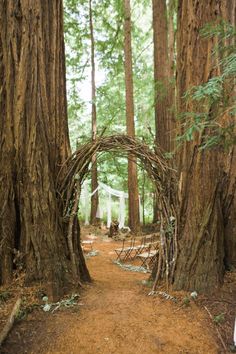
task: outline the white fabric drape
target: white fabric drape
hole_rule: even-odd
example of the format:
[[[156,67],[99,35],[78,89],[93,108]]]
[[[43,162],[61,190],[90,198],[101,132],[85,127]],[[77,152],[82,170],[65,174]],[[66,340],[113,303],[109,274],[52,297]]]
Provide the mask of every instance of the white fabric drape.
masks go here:
[[[120,199],[119,202],[120,202],[119,207],[119,227],[120,229],[124,227],[125,225],[125,193],[123,192],[121,192],[121,196],[118,198]]]
[[[111,193],[108,192],[107,207],[107,227],[109,228],[111,224],[112,215],[111,210],[112,206],[112,202]]]
[[[139,210],[140,222],[143,223],[143,206],[142,205],[140,195],[139,198]]]
[[[128,193],[126,193],[123,191],[119,191],[112,188],[101,182],[98,182],[98,187],[91,193],[89,193],[88,188],[88,181],[84,181],[83,187],[81,195],[81,202],[85,218],[85,225],[89,225],[89,217],[90,209],[89,204],[91,196],[92,196],[99,190],[104,191],[107,195],[107,227],[111,227],[110,226],[112,219],[112,196],[120,198],[119,199],[119,215],[118,219],[119,223],[119,228],[123,228],[125,225],[125,201],[128,197]],[[96,217],[98,218],[102,218],[103,216],[103,211],[99,205],[96,213]]]
[[[81,194],[81,198],[82,206],[84,211],[85,221],[85,225],[89,225],[89,209],[88,200],[90,197],[90,195],[88,189],[88,185],[87,181],[85,181],[83,187]]]
[[[124,191],[119,191],[112,188],[101,182],[98,183],[100,188],[104,190],[108,193],[109,193],[114,196],[119,197],[123,195],[124,193],[125,198],[128,198],[128,193],[122,192]]]

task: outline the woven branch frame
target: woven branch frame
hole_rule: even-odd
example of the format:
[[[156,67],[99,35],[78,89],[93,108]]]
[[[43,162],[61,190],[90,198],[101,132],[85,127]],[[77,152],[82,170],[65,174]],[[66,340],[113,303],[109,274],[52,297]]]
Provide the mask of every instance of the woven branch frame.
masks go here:
[[[98,157],[105,152],[114,152],[112,153],[126,152],[128,157],[134,160],[138,159],[141,164],[154,184],[157,195],[160,202],[160,238],[161,238],[158,262],[156,270],[154,285],[153,290],[155,290],[159,279],[166,279],[166,285],[173,281],[173,278],[177,255],[177,225],[176,208],[175,173],[159,148],[155,147],[155,151],[151,150],[150,147],[140,140],[132,138],[126,135],[111,135],[97,138],[95,141],[90,141],[79,147],[61,167],[57,180],[58,192],[59,197],[63,204],[64,216],[70,217],[69,230],[72,230],[72,225],[77,214],[74,209],[78,207],[78,200],[80,197],[81,186],[83,182],[90,170],[90,166],[94,155]],[[68,235],[68,239],[72,240],[72,235]]]

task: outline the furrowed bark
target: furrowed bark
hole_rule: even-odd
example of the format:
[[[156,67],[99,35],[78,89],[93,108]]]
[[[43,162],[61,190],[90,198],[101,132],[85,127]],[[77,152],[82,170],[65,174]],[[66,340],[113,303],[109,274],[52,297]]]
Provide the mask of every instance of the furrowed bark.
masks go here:
[[[231,179],[227,171],[226,165],[231,166],[233,162],[229,160],[229,154],[220,146],[211,149],[199,150],[199,146],[202,142],[202,135],[197,133],[194,137],[193,141],[184,143],[179,154],[179,189],[180,209],[178,221],[179,251],[174,278],[174,288],[179,289],[205,291],[212,291],[223,283],[225,251],[225,224],[227,220],[225,212],[225,192],[228,188]],[[177,62],[177,99],[179,112],[199,112],[204,107],[198,107],[192,102],[187,102],[183,98],[184,93],[193,86],[205,83],[212,77],[219,74],[219,66],[217,66],[217,57],[212,54],[217,38],[201,38],[200,29],[208,23],[217,23],[221,17],[225,17],[227,5],[226,1],[219,2],[216,0],[209,2],[194,0],[180,0],[178,11]],[[206,112],[210,116],[218,112],[220,107],[213,106]],[[211,130],[207,129],[204,133],[211,136]],[[180,133],[183,128],[179,127]]]
[[[71,263],[68,257],[68,247],[66,239],[67,228],[62,220],[63,213],[56,193],[57,189],[56,178],[61,165],[70,154],[66,107],[65,64],[63,30],[63,10],[61,1],[56,2],[35,0],[7,1],[2,0],[0,4],[0,107],[2,114],[0,125],[0,141],[1,145],[0,170],[1,192],[2,202],[0,208],[0,245],[2,245],[0,265],[0,282],[5,283],[11,278],[13,269],[13,249],[15,248],[21,252],[26,272],[26,284],[35,281],[44,281],[47,285],[49,293],[56,298],[66,290],[70,280],[71,268]]]

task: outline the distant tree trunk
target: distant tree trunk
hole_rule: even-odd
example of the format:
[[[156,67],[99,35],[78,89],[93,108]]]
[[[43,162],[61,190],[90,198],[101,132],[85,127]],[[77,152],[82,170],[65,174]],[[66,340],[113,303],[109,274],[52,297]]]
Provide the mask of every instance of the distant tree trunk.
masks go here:
[[[158,220],[159,215],[158,214],[158,201],[156,192],[154,190],[153,195],[153,215],[152,219],[153,223],[156,223]]]
[[[169,99],[168,95],[169,83],[169,67],[168,44],[167,16],[166,0],[153,0],[153,24],[154,46],[154,73],[155,95],[155,117],[156,137],[156,141],[159,146],[166,152],[170,151],[170,116],[168,111],[169,107]]]
[[[175,52],[175,38],[174,19],[174,15],[176,11],[176,0],[170,0],[168,3],[168,44],[169,64],[169,76],[172,78],[174,78],[175,70],[175,58],[174,60]]]
[[[176,72],[175,65],[175,39],[174,16],[177,11],[176,8],[176,0],[170,0],[168,3],[168,45],[169,67],[169,89],[168,91],[169,99],[170,133],[170,151],[174,151],[176,143],[176,117],[175,110],[176,106],[175,99],[175,87],[176,89],[175,80],[175,76]]]
[[[127,134],[132,137],[135,137],[134,111],[133,88],[132,58],[131,35],[131,17],[130,0],[124,0],[124,13],[125,17],[124,26],[124,32],[125,36],[124,41],[124,47],[125,61],[124,65],[125,69],[126,100],[126,114]],[[129,225],[132,232],[136,233],[140,231],[139,200],[138,187],[137,170],[136,159],[131,153],[128,157],[128,182],[129,204]]]
[[[171,110],[172,100],[170,86],[170,68],[168,50],[168,38],[167,13],[166,0],[152,0],[153,8],[153,27],[154,49],[154,70],[155,104],[155,130],[156,144],[162,148],[163,152],[170,152],[171,146],[171,135],[170,131],[171,127]],[[154,198],[154,216],[153,220],[155,223],[158,219],[158,199]]]
[[[57,199],[56,190],[56,178],[61,165],[70,154],[67,120],[66,103],[65,68],[63,29],[63,12],[62,1],[37,0],[31,1],[17,0],[0,1],[0,110],[1,114],[0,127],[0,142],[1,146],[0,163],[0,201],[0,284],[5,284],[11,281],[14,268],[14,254],[19,250],[26,273],[26,283],[37,281],[45,282],[48,289],[48,294],[56,298],[67,290],[71,277],[72,263],[70,259],[67,241],[67,224],[63,222],[61,206]],[[89,275],[84,262],[79,240],[79,230],[76,226],[74,234],[75,253],[78,261],[78,278],[89,279]]]
[[[227,161],[228,169],[232,171],[232,163],[231,156],[220,147],[212,149],[200,150],[198,148],[202,141],[202,135],[196,134],[193,142],[185,142],[179,156],[179,170],[180,174],[179,193],[180,200],[179,229],[179,255],[177,261],[174,283],[175,289],[181,289],[202,291],[213,290],[223,282],[225,250],[224,248],[225,226],[227,219],[224,214],[225,200],[224,191],[229,189],[230,177],[225,167]],[[178,108],[179,112],[198,112],[199,108],[195,104],[186,102],[183,98],[184,93],[193,86],[201,84],[207,81],[213,76],[218,75],[212,51],[216,43],[214,38],[203,39],[199,33],[200,29],[208,23],[216,22],[227,13],[227,0],[220,1],[216,0],[208,2],[196,0],[182,0],[179,2],[178,15],[177,48],[177,78]],[[220,108],[212,106],[207,114],[211,114]],[[210,129],[204,132],[211,135]]]
[[[92,0],[89,0],[89,10],[90,28],[91,50],[91,79],[92,93],[91,97],[92,99],[92,140],[96,140],[97,128],[96,105],[96,94],[95,71],[95,49],[94,38],[93,21]],[[99,224],[99,217],[98,219],[97,214],[99,203],[99,197],[97,191],[91,198],[91,211],[90,220],[91,224],[95,225]],[[97,162],[96,155],[94,155],[92,159],[91,178],[91,188],[93,192],[98,187],[98,183]]]

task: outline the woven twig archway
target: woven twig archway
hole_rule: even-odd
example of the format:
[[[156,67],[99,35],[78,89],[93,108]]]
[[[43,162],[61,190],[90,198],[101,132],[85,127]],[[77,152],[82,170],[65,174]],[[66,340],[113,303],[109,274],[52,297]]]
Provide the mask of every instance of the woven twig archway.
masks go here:
[[[105,152],[114,152],[112,153],[123,152],[130,153],[137,158],[147,172],[154,184],[159,202],[160,224],[160,235],[161,241],[160,246],[160,250],[156,272],[154,286],[154,290],[159,278],[166,278],[167,287],[172,280],[177,254],[177,223],[175,208],[175,193],[172,182],[173,176],[173,171],[169,166],[167,161],[159,149],[155,149],[154,153],[146,144],[137,139],[134,139],[126,135],[111,135],[113,136],[102,137],[84,144],[76,151],[72,155],[61,168],[58,177],[58,193],[63,203],[64,211],[64,216],[69,217],[68,236],[68,242],[71,255],[73,262],[73,237],[72,232],[74,220],[77,216],[81,187],[84,180],[89,171],[89,169],[94,153],[98,156]]]

